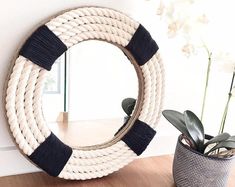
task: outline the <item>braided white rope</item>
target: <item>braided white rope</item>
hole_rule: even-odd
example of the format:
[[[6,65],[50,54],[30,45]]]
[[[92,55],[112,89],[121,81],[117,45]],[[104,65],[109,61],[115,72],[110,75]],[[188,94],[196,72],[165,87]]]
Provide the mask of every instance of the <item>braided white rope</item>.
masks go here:
[[[6,108],[9,125],[17,144],[24,154],[29,155],[49,136],[51,132],[46,123],[43,116],[41,103],[43,87],[47,71],[20,55],[16,60],[8,84],[6,99]],[[60,38],[63,43],[68,47],[70,47],[85,40],[96,39],[104,40],[120,46],[125,47],[129,42],[139,25],[140,24],[125,15],[116,11],[105,8],[99,8],[90,7],[86,8],[79,8],[65,13],[53,19],[46,24],[51,31]],[[59,177],[67,179],[90,179],[105,176],[123,167],[134,159],[136,155],[122,140],[110,146],[102,149],[85,150],[73,149],[73,153],[65,166],[59,175]],[[164,73],[162,61],[158,52],[147,62],[141,68],[144,79],[144,99],[140,114],[139,119],[154,128],[159,120],[162,104],[162,100],[164,92]]]

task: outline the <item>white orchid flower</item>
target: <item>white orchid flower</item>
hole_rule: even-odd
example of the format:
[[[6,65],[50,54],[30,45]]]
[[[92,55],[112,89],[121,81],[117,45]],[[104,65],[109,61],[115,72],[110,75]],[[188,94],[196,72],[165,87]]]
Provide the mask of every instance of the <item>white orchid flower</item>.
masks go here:
[[[182,48],[182,50],[183,54],[187,57],[189,57],[193,54],[195,54],[195,49],[194,45],[190,43],[186,43]]]
[[[162,16],[164,12],[165,8],[165,6],[162,0],[160,0],[159,6],[158,6],[156,14],[160,16]]]

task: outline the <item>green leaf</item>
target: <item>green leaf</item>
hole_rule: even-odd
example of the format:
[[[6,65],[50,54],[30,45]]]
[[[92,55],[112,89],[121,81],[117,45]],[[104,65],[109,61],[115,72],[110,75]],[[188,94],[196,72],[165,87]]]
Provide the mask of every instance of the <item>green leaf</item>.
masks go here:
[[[235,143],[235,136],[231,136],[225,141],[234,141]]]
[[[125,98],[122,102],[122,107],[125,113],[129,116],[133,113],[132,112],[134,109],[136,103],[136,99],[132,98]]]
[[[229,141],[225,140],[227,141],[221,142],[215,146],[210,150],[206,153],[204,153],[208,155],[209,153],[221,148],[232,149],[234,149],[235,147],[235,142],[233,141]]]
[[[226,140],[230,138],[230,135],[227,133],[223,133],[221,134],[220,134],[208,141],[204,144],[204,148],[205,148],[209,145],[214,143],[218,143]]]
[[[204,139],[205,137],[204,130],[203,126],[201,122],[196,115],[192,112],[187,110],[187,111],[184,112],[184,115],[186,126],[190,135],[196,144],[197,150],[202,153],[204,152]]]
[[[186,136],[187,136],[191,143],[195,148],[195,143],[189,133],[186,127],[184,120],[184,115],[182,113],[172,110],[164,110],[162,113],[165,118],[174,126],[183,134]]]

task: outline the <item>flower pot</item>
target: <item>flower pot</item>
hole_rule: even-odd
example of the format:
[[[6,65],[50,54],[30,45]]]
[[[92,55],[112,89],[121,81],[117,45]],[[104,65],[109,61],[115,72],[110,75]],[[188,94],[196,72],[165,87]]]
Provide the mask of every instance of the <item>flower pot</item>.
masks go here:
[[[202,154],[194,150],[187,146],[182,143],[182,135],[180,135],[177,142],[174,159],[173,166],[173,175],[175,183],[177,187],[223,187],[227,186],[228,177],[231,169],[234,162],[234,157],[228,158],[220,158],[210,157]],[[206,136],[207,139],[211,139],[213,137]]]

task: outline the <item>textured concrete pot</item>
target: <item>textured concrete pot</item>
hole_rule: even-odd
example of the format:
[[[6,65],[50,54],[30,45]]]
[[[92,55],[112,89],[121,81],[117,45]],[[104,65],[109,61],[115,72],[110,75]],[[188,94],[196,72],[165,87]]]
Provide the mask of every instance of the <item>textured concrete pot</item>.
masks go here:
[[[231,168],[234,163],[235,159],[234,157],[230,158],[217,158],[206,156],[196,151],[191,149],[185,145],[181,141],[182,138],[180,134],[176,147],[173,165],[173,175],[175,183],[177,187],[226,187],[227,185],[228,178]],[[213,137],[207,136],[205,138],[209,139]]]

